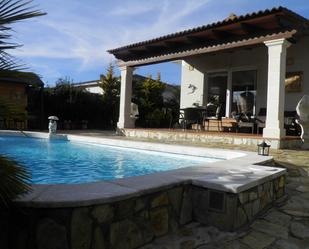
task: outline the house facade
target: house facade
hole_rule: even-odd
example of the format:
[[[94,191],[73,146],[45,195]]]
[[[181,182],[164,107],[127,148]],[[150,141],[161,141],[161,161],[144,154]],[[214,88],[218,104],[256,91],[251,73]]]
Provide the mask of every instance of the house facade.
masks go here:
[[[92,81],[88,81],[84,82],[74,83],[71,85],[77,88],[84,89],[86,91],[91,93],[103,95],[103,90],[100,86],[99,84],[99,80],[96,80]]]
[[[213,95],[222,95],[224,106],[224,116],[230,117],[233,112],[239,112],[238,104],[239,100],[239,94],[249,92],[253,94],[253,107],[251,111],[253,115],[258,115],[259,111],[263,108],[267,109],[268,71],[268,48],[266,44],[263,46],[250,49],[212,55],[206,55],[182,60],[181,95],[181,108],[191,107],[195,102],[201,105],[206,105]],[[298,102],[302,96],[309,93],[309,37],[303,37],[300,41],[294,44],[288,44],[289,46],[286,50],[286,69],[284,87],[284,93],[285,97],[284,106],[284,111],[295,111]],[[300,78],[298,83],[294,83],[294,88],[288,86],[290,77]],[[194,85],[197,89],[193,92],[189,85]]]
[[[92,80],[94,81],[90,81],[75,83],[72,84],[73,87],[79,88],[91,93],[103,95],[104,91],[100,85],[100,80]],[[176,100],[177,98],[175,91],[177,91],[178,87],[179,86],[172,85],[165,82],[161,82],[166,85],[166,87],[163,93],[163,97],[164,101]],[[148,78],[138,74],[133,74],[132,78],[132,82],[135,82],[135,84],[141,84]]]
[[[26,129],[28,125],[28,92],[29,88],[34,87],[38,87],[43,89],[44,84],[38,76],[32,73],[24,72],[6,71],[2,71],[0,74],[0,129]]]
[[[245,112],[256,117],[264,112],[266,122],[263,131],[263,138],[280,139],[285,138],[286,134],[284,126],[286,112],[295,111],[295,107],[302,96],[309,93],[309,20],[283,7],[279,7],[240,16],[232,15],[222,21],[122,47],[108,51],[117,58],[122,77],[119,128],[129,128],[128,104],[131,97],[132,72],[136,66],[148,65],[168,61],[181,61],[181,94],[180,107],[184,108],[198,105],[204,106],[213,101],[219,102],[223,116],[230,117],[234,114]]]

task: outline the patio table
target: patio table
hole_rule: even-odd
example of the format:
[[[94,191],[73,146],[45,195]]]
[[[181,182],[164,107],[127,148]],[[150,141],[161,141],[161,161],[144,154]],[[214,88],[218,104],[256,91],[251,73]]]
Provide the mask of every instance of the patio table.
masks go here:
[[[203,125],[202,126],[204,125],[200,123],[204,121],[203,120],[204,115],[206,112],[206,107],[198,106],[200,107],[192,107],[184,108],[180,108],[180,111],[183,111],[182,117],[180,119],[184,120],[183,121],[183,129],[186,129],[188,124],[196,122],[198,126],[199,125]]]

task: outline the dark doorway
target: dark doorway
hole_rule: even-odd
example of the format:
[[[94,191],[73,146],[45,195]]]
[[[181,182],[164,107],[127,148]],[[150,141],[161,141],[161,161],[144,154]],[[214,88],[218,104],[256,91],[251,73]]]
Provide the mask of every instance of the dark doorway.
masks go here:
[[[227,88],[228,76],[226,72],[222,72],[220,73],[212,73],[208,75],[208,103],[212,103],[216,105],[220,105],[221,107],[221,116],[225,116],[226,108],[226,96]]]

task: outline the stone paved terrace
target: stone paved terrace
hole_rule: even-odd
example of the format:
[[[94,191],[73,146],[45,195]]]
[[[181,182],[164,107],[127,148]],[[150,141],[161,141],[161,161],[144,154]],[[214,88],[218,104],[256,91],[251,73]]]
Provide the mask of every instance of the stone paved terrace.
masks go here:
[[[275,158],[271,166],[285,167],[288,171],[286,190],[287,196],[264,214],[257,219],[248,227],[236,233],[232,233],[222,232],[215,228],[206,226],[196,223],[191,223],[176,233],[158,239],[149,245],[142,247],[142,249],[241,249],[309,249],[309,151],[293,150],[271,150],[271,155]],[[255,151],[256,147],[215,144],[208,145],[204,143],[192,142],[178,142],[177,144],[185,143],[187,145],[233,149]],[[74,134],[94,136],[109,136],[115,134],[113,133],[96,131],[84,132],[73,131]],[[117,137],[120,139],[129,139],[122,137]],[[148,140],[149,141],[159,142],[156,140]]]

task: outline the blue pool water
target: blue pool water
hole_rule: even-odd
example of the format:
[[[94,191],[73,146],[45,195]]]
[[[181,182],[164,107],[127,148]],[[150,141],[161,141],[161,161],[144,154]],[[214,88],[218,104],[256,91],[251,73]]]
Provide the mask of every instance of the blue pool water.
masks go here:
[[[220,160],[213,158],[183,156],[175,154],[145,151],[141,150],[121,148],[108,146],[66,141],[59,141],[24,137],[2,136],[0,139],[0,155],[5,155],[17,161],[28,168],[32,175],[32,183],[41,184],[68,183],[83,183],[120,178],[131,176],[144,175],[156,172],[170,170],[190,166],[199,165]]]

